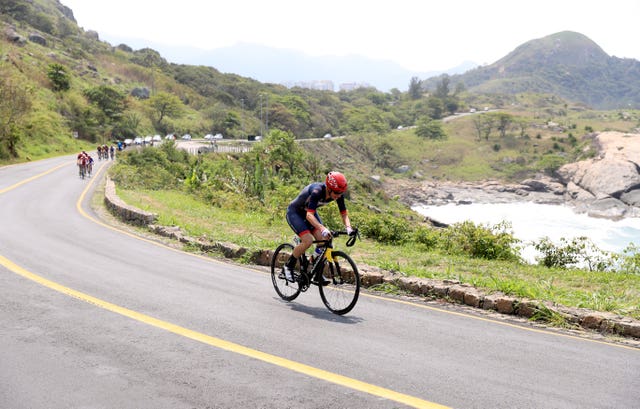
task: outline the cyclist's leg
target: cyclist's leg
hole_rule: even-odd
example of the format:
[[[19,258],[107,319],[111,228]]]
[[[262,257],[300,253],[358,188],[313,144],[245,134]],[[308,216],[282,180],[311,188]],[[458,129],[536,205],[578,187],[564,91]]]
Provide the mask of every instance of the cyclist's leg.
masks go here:
[[[287,266],[294,269],[296,261],[297,261],[311,245],[313,241],[313,237],[310,233],[313,228],[304,216],[294,211],[288,210],[286,216],[287,222],[296,235],[300,238],[300,242],[293,250],[290,260],[287,261]]]

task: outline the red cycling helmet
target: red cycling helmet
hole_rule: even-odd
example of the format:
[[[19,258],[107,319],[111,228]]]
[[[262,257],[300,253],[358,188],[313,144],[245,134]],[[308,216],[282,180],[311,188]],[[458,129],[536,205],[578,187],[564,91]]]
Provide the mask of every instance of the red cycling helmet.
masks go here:
[[[337,193],[344,193],[347,189],[347,179],[342,173],[338,172],[328,172],[325,183],[328,188]]]

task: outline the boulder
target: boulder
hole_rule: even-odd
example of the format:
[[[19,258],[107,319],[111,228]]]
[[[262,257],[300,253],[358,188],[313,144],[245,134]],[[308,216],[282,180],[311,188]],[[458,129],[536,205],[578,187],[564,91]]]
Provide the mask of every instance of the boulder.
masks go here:
[[[28,38],[31,42],[45,46],[47,45],[47,40],[41,35],[37,33],[31,33]]]
[[[640,208],[640,188],[637,188],[637,189],[629,191],[624,193],[620,196],[620,200],[628,205],[638,207]]]
[[[624,217],[628,209],[627,205],[621,201],[612,197],[603,197],[592,201],[587,207],[587,214],[591,217],[595,217],[611,219],[620,219]]]
[[[132,88],[131,95],[139,99],[148,99],[150,96],[150,91],[148,88],[144,87],[137,87],[133,89]]]
[[[594,144],[599,151],[598,157],[562,166],[557,172],[560,182],[566,185],[565,198],[573,204],[578,211],[587,212],[590,216],[616,219],[637,214],[640,203],[640,172],[640,134],[625,134],[618,132],[605,132],[594,136]]]

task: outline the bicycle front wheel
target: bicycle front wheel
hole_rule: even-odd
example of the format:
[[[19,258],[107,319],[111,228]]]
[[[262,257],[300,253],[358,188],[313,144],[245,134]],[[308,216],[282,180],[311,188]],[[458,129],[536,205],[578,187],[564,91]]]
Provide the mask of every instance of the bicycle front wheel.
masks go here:
[[[332,262],[326,261],[324,272],[325,276],[330,282],[326,285],[320,285],[319,288],[321,298],[326,307],[332,312],[339,315],[343,315],[351,311],[355,306],[359,297],[360,285],[360,276],[356,264],[346,253],[339,251],[332,251]]]
[[[284,266],[293,251],[293,245],[287,243],[283,243],[277,247],[272,257],[271,264],[271,276],[274,289],[281,298],[287,301],[292,301],[300,294],[301,290],[298,282],[291,282],[286,279],[284,273]]]

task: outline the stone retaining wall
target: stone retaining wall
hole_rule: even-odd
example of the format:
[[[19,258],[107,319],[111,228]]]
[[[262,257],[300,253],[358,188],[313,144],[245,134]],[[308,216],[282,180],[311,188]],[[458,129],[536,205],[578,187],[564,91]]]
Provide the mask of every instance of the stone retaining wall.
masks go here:
[[[504,314],[514,315],[544,321],[554,316],[561,317],[569,324],[605,333],[640,339],[640,321],[607,313],[578,308],[571,308],[546,302],[518,298],[499,293],[487,294],[471,286],[448,280],[443,281],[404,276],[400,274],[387,272],[378,268],[360,264],[361,285],[365,288],[383,284],[392,284],[410,294],[447,300],[452,302],[486,310],[491,310]],[[112,213],[125,222],[147,226],[153,233],[174,239],[199,249],[205,252],[218,251],[228,258],[242,258],[251,263],[264,266],[270,265],[273,250],[258,250],[252,251],[232,243],[212,242],[204,238],[196,238],[185,235],[178,226],[167,227],[154,225],[157,215],[136,208],[125,203],[116,195],[114,183],[107,177],[105,192],[105,203]]]
[[[117,196],[114,183],[107,175],[106,179],[104,200],[106,206],[116,217],[125,222],[133,224],[146,226],[153,223],[157,220],[157,214],[147,212],[127,204]]]

